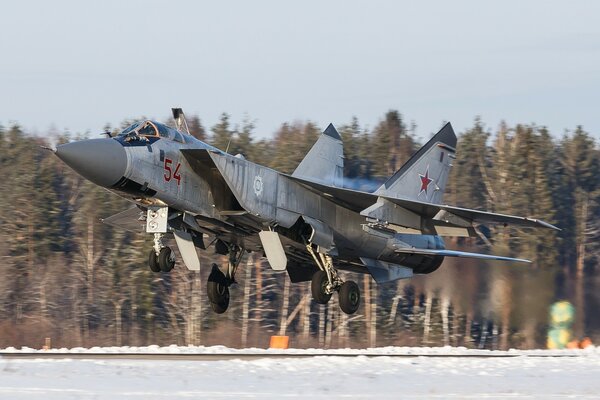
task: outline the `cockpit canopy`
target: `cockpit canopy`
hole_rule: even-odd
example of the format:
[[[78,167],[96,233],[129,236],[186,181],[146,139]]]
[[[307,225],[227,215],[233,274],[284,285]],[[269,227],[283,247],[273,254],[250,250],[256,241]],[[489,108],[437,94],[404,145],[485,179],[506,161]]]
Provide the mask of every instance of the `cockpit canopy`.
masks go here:
[[[176,130],[158,122],[150,120],[140,122],[137,122],[129,126],[122,131],[118,136],[125,136],[154,137],[158,137],[184,143],[186,142],[182,134]]]

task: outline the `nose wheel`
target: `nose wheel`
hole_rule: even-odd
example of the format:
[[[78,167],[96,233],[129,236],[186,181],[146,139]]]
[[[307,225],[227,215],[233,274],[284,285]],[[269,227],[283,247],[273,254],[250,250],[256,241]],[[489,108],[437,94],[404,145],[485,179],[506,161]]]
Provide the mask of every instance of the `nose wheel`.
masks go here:
[[[158,263],[158,257],[155,250],[151,249],[149,253],[148,261],[148,265],[151,271],[157,273],[161,271],[161,269]]]
[[[156,273],[161,272],[170,272],[174,268],[175,264],[175,256],[173,251],[168,247],[163,247],[157,256],[155,249],[150,250],[148,258],[148,265],[151,271]]]
[[[174,268],[175,262],[175,257],[173,251],[169,247],[165,247],[160,250],[158,257],[158,264],[162,272],[170,272]]]
[[[161,272],[170,272],[174,268],[175,264],[175,255],[171,248],[166,246],[162,242],[162,233],[154,233],[154,245],[152,250],[150,250],[148,258],[148,265],[151,271],[156,273]]]

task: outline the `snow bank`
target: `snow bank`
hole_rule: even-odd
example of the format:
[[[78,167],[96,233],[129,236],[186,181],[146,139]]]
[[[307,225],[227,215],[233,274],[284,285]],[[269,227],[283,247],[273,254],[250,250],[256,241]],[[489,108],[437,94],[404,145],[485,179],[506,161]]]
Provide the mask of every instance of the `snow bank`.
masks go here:
[[[582,350],[577,349],[573,350],[525,350],[511,349],[507,351],[498,351],[471,349],[447,346],[443,347],[383,347],[360,349],[352,349],[348,348],[338,349],[281,349],[247,348],[239,349],[222,346],[179,346],[175,345],[165,346],[150,345],[146,346],[96,347],[86,348],[80,347],[43,350],[24,347],[19,349],[12,347],[1,349],[0,353],[72,353],[83,354],[87,353],[104,354],[229,354],[252,355],[285,354],[314,355],[402,355],[425,356],[429,355],[448,356],[502,356],[511,355],[542,356],[546,357],[555,356],[600,356],[600,347],[591,346]]]
[[[328,399],[402,399],[527,398],[598,398],[600,391],[600,353],[597,349],[553,351],[541,350],[511,350],[503,352],[450,347],[423,348],[403,347],[387,347],[368,349],[338,349],[332,350],[310,349],[271,350],[263,349],[235,349],[219,346],[167,346],[125,347],[64,348],[47,350],[54,353],[219,354],[284,354],[329,355],[333,357],[232,359],[222,360],[181,360],[112,358],[108,359],[42,358],[18,359],[0,356],[0,398],[13,400],[116,399],[182,399],[197,398],[220,399]],[[44,351],[27,348],[7,348],[4,352],[43,353]],[[487,355],[491,357],[452,357],[454,355]],[[503,355],[522,355],[535,357],[500,357]],[[449,357],[417,357],[429,354]],[[385,357],[396,354],[416,357]],[[335,357],[355,353],[358,357]],[[380,355],[384,357],[366,357],[366,355]]]

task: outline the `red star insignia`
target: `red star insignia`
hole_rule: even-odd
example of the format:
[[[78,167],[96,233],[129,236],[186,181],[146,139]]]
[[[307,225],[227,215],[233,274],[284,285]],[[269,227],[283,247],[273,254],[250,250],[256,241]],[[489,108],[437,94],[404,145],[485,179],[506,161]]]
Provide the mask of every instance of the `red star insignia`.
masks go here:
[[[419,174],[420,179],[421,183],[421,186],[419,194],[425,192],[427,196],[427,193],[429,184],[434,180],[428,177],[428,166],[425,173],[425,175]]]

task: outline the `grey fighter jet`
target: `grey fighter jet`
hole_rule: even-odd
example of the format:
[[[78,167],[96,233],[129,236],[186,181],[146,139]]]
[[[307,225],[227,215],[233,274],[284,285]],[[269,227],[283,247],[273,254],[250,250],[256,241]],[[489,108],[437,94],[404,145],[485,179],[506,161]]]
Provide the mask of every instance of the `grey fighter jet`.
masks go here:
[[[338,291],[340,309],[349,314],[356,312],[360,303],[360,290],[355,282],[342,279],[338,270],[369,274],[378,284],[411,277],[415,274],[429,274],[438,269],[446,257],[462,257],[492,260],[527,262],[527,260],[445,249],[443,236],[474,237],[477,224],[496,224],[524,227],[558,229],[540,220],[467,209],[443,204],[443,195],[455,155],[457,139],[450,124],[446,125],[377,190],[371,193],[347,189],[343,185],[343,141],[333,125],[329,125],[293,173],[288,175],[246,160],[242,155],[231,155],[190,136],[182,109],[173,109],[175,128],[150,120],[135,123],[114,137],[79,141],[57,146],[54,154],[85,178],[131,201],[136,206],[108,218],[104,222],[136,231],[141,227],[154,238],[154,245],[148,256],[148,267],[155,272],[170,272],[175,264],[174,252],[162,242],[166,234],[174,237],[184,264],[190,270],[200,270],[197,248],[228,256],[229,262],[221,268],[214,263],[207,284],[207,292],[213,311],[224,313],[229,305],[229,287],[233,283],[244,252],[258,252],[266,257],[271,268],[276,271],[287,271],[292,283],[310,281],[314,301],[324,305]]]

